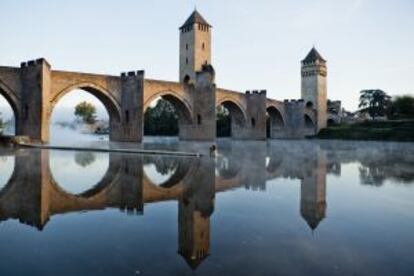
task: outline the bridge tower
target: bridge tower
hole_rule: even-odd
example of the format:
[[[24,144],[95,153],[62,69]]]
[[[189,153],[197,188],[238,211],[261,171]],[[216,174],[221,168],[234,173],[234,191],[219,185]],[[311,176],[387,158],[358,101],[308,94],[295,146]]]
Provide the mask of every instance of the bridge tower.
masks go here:
[[[180,31],[180,72],[179,81],[185,83],[194,82],[196,77],[196,73],[202,70],[203,65],[211,65],[211,26],[201,15],[197,10],[195,10],[191,15],[179,29]]]
[[[327,124],[327,69],[326,62],[314,47],[313,47],[303,61],[302,59],[301,78],[302,76],[301,85],[301,97],[305,102],[306,109],[312,109],[316,111],[316,123],[315,121],[316,132],[323,128],[326,128]]]
[[[44,58],[21,63],[20,73],[21,83],[21,108],[23,112],[17,123],[18,128],[15,132],[19,135],[26,135],[37,141],[45,142],[49,140],[49,99],[51,91],[51,66]]]

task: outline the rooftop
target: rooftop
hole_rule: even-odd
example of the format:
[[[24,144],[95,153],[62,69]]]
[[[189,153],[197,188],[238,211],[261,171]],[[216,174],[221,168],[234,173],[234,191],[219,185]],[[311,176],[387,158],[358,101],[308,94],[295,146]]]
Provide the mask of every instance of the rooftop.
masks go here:
[[[195,24],[196,23],[209,26],[210,28],[211,26],[203,17],[197,10],[194,10],[194,11],[190,16],[180,28],[180,29],[184,29],[183,28],[190,25],[191,26]]]
[[[302,60],[302,63],[312,63],[317,61],[326,62],[326,61],[319,53],[316,49],[317,48],[313,47],[305,58],[306,59]]]

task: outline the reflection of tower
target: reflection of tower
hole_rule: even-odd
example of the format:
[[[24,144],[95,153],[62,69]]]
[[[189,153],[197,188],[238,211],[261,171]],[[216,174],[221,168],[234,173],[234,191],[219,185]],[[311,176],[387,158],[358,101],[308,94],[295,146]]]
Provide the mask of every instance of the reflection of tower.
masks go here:
[[[203,159],[194,171],[190,172],[190,176],[185,180],[185,186],[183,194],[179,201],[179,248],[178,253],[181,254],[192,269],[196,269],[209,254],[210,236],[210,217],[214,210],[215,178],[215,170],[214,161],[210,159]]]
[[[210,223],[209,216],[205,216],[199,211],[195,210],[195,204],[194,200],[187,201],[182,199],[179,203],[179,252],[193,269],[197,268],[200,263],[208,256],[209,252],[210,234],[209,235],[210,227]]]
[[[316,161],[312,166],[310,174],[305,176],[301,184],[301,200],[300,207],[302,216],[306,221],[311,229],[314,230],[318,227],[319,223],[325,218],[326,212],[326,158],[322,152],[316,152],[317,157]]]
[[[19,219],[20,222],[29,225],[34,226],[41,231],[49,219],[50,213],[50,186],[51,178],[48,164],[49,162],[48,153],[44,151],[31,151],[27,154],[16,155],[15,167],[13,175],[9,182],[0,195],[0,221],[4,219],[13,218]]]
[[[259,144],[249,144],[243,145],[243,149],[245,152],[245,158],[242,163],[244,167],[243,170],[244,184],[247,189],[262,191],[266,191],[266,178],[267,174],[266,169],[266,161],[267,145],[263,143]],[[239,160],[240,163],[243,160]]]
[[[143,161],[141,156],[131,155],[121,155],[113,161],[121,165],[121,170],[117,186],[119,187],[116,192],[117,196],[115,197],[117,201],[116,203],[121,210],[126,210],[130,214],[134,213],[134,210],[138,214],[142,214],[144,206],[143,205],[143,187],[142,183],[143,173]],[[112,159],[109,160],[112,162]]]
[[[180,29],[180,82],[194,82],[196,77],[196,73],[202,70],[203,65],[211,64],[211,25],[203,18],[199,12],[195,10]]]

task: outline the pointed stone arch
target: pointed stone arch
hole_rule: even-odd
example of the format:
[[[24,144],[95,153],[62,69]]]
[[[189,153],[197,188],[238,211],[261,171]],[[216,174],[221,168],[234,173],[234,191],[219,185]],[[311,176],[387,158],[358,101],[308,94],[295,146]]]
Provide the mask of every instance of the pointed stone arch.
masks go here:
[[[15,121],[15,131],[17,135],[19,133],[20,125],[21,112],[20,111],[20,102],[14,91],[11,89],[4,83],[0,80],[0,95],[4,97],[11,108],[12,109]]]
[[[311,116],[309,114],[305,113],[304,116],[304,123],[305,129],[314,129],[315,127],[315,123]]]
[[[144,103],[144,114],[148,108],[151,104],[153,102],[158,98],[162,98],[166,100],[171,103],[179,114],[181,119],[183,122],[192,123],[193,119],[192,118],[192,110],[190,102],[182,96],[178,92],[170,90],[165,90],[154,93],[149,97],[148,97]]]
[[[282,114],[283,114],[276,106],[272,105],[271,105],[266,108],[267,116],[267,137],[270,138],[275,138],[280,137],[285,126],[285,120]]]
[[[245,128],[248,122],[247,112],[246,111],[240,103],[231,98],[224,98],[222,99],[216,103],[216,108],[220,106],[222,106],[228,110],[230,114],[231,120],[231,137],[238,137],[240,132]]]
[[[87,92],[96,97],[105,107],[109,115],[110,120],[114,120],[118,122],[120,121],[122,117],[120,105],[118,101],[110,91],[99,85],[89,82],[80,82],[75,84],[70,85],[59,91],[52,97],[50,101],[49,116],[51,115],[55,106],[61,98],[75,90],[82,90]]]

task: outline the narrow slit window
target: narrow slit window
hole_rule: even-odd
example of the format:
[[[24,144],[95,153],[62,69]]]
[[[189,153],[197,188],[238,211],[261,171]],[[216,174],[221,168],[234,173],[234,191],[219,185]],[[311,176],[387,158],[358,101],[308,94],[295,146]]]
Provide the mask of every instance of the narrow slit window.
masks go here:
[[[125,117],[126,123],[129,123],[129,113],[128,109],[125,113]]]

